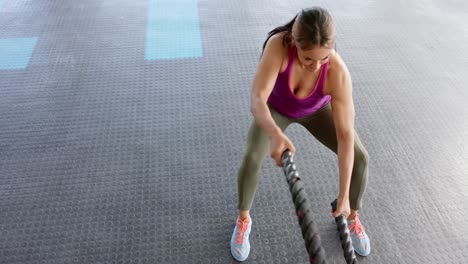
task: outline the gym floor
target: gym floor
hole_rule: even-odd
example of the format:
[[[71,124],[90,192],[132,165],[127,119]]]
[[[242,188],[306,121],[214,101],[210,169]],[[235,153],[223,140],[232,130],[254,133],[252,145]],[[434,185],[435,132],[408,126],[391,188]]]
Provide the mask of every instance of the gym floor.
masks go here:
[[[327,8],[335,17],[338,32],[337,49],[347,64],[353,78],[357,130],[370,155],[369,183],[360,217],[372,242],[372,254],[366,258],[358,257],[358,263],[468,263],[468,2],[455,0],[385,1],[311,1],[117,0],[48,1],[44,0],[0,0],[0,263],[236,263],[229,253],[229,242],[237,214],[237,172],[244,150],[247,131],[252,119],[249,109],[251,82],[267,32],[289,21],[300,9],[316,5]],[[268,157],[261,171],[262,177],[251,214],[254,222],[251,238],[252,250],[247,263],[309,263],[287,185],[280,169]],[[329,263],[345,263],[329,206],[338,191],[337,157],[311,137],[304,128],[293,124],[286,132],[297,147],[296,160],[307,189]]]

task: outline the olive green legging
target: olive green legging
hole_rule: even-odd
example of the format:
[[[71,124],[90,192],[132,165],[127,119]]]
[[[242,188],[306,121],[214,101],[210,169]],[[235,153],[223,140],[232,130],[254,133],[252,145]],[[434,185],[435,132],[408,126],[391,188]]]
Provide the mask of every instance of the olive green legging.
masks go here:
[[[254,119],[249,131],[247,141],[247,148],[238,175],[238,209],[242,211],[250,210],[253,202],[259,180],[259,172],[266,156],[269,152],[270,145],[269,138],[257,124]],[[334,125],[330,103],[309,116],[295,119],[289,118],[282,115],[277,112],[270,106],[269,107],[272,117],[277,125],[284,131],[290,123],[297,123],[303,126],[318,140],[332,151],[337,153],[337,143],[335,126]],[[358,210],[362,208],[362,197],[367,184],[367,180],[368,154],[355,131],[354,154],[354,163],[351,180],[349,197],[351,209]]]

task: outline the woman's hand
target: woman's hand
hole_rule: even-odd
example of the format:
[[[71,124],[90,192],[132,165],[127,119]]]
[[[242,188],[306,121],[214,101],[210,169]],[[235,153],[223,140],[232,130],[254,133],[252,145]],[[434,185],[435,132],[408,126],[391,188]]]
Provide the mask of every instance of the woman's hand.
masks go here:
[[[335,218],[341,216],[339,215],[344,215],[346,219],[349,216],[350,212],[350,205],[349,198],[339,198],[337,201],[337,207],[335,211],[336,212],[332,212],[333,217]]]
[[[293,156],[295,154],[296,150],[296,149],[289,138],[282,132],[280,132],[270,137],[270,152],[271,156],[275,161],[277,165],[277,166],[281,167],[282,163],[281,159],[282,155],[286,150],[290,150]]]

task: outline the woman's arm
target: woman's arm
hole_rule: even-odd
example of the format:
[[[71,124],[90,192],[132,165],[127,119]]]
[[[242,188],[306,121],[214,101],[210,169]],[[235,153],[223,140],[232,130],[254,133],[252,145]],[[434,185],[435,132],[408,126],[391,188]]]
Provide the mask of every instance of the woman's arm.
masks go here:
[[[256,121],[262,130],[270,137],[282,131],[280,129],[276,124],[272,118],[266,102],[272,91],[277,78],[278,73],[280,72],[283,59],[283,55],[282,34],[278,34],[271,37],[267,43],[259,64],[257,68],[253,82],[251,96],[251,111]]]
[[[271,37],[268,41],[257,69],[253,82],[251,96],[251,111],[256,122],[263,131],[267,134],[270,139],[271,143],[270,149],[272,158],[276,161],[277,165],[281,166],[280,156],[285,149],[290,149],[293,154],[296,152],[294,147],[274,121],[267,105],[267,101],[274,87],[278,74],[281,70],[282,63],[285,57],[285,48],[283,45],[283,33],[279,33]]]
[[[352,82],[350,74],[346,66],[337,53],[333,75],[328,81],[331,88],[331,103],[337,139],[338,146],[339,180],[340,178],[338,201],[340,207],[344,206],[343,203],[347,203],[345,215],[349,213],[349,194],[350,184],[354,160],[354,123],[355,113],[352,92]],[[336,211],[337,215],[340,213]]]

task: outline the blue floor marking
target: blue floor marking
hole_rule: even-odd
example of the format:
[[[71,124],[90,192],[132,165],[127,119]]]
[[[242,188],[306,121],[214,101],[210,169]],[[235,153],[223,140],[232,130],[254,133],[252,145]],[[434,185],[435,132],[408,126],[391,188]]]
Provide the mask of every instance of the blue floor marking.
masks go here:
[[[29,38],[0,38],[0,70],[23,69],[27,67],[32,54],[37,42],[38,38],[34,37]]]
[[[150,4],[147,31],[145,59],[148,60],[174,59],[183,58],[198,58],[203,56],[198,9],[198,0],[150,0]]]

